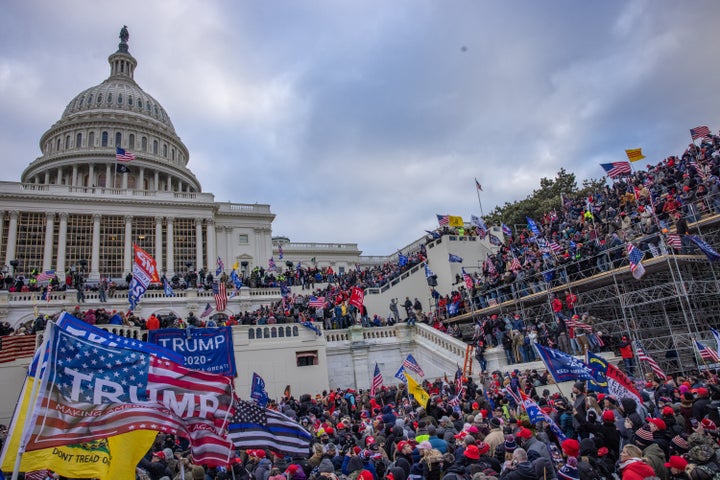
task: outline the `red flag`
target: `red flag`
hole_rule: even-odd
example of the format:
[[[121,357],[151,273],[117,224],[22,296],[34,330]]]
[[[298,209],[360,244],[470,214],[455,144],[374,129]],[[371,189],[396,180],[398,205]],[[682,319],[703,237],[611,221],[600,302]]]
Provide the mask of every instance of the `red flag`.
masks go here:
[[[348,303],[354,306],[359,309],[357,310],[362,310],[364,298],[364,292],[361,288],[357,287],[353,287],[350,299]]]

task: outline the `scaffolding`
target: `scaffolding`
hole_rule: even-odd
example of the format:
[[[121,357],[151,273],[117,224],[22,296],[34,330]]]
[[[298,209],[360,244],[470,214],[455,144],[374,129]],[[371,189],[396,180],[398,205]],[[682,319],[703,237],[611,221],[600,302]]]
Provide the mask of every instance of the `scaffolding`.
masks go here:
[[[678,254],[664,243],[664,238],[658,234],[659,241],[653,248],[655,256],[648,254],[643,264],[647,272],[639,281],[632,276],[626,259],[608,252],[609,266],[605,271],[585,268],[580,264],[566,265],[562,282],[547,283],[542,291],[532,290],[519,295],[514,287],[512,295],[498,295],[498,302],[483,303],[472,312],[450,319],[466,329],[471,325],[473,317],[518,311],[526,321],[547,322],[553,317],[551,302],[553,296],[569,291],[578,296],[577,310],[594,318],[594,330],[602,332],[604,339],[618,338],[624,335],[641,342],[645,351],[668,373],[686,374],[700,368],[694,346],[694,340],[705,341],[712,349],[716,345],[709,329],[720,326],[720,264],[711,262],[696,248],[691,255]],[[690,226],[714,249],[720,250],[720,216],[716,215]]]

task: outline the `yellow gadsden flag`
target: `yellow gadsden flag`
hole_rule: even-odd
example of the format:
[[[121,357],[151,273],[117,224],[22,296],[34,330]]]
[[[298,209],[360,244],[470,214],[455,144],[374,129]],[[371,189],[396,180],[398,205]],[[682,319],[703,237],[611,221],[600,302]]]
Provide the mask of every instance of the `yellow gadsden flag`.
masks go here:
[[[465,225],[461,216],[454,216],[450,215],[448,216],[449,226],[452,227],[462,227]]]
[[[421,407],[426,408],[430,398],[429,394],[420,386],[416,380],[414,380],[405,370],[404,374],[406,378],[408,387],[408,393],[413,395],[416,401]]]
[[[642,153],[642,149],[640,148],[636,148],[638,149],[627,149],[625,150],[628,158],[630,162],[633,162],[641,160],[646,158]]]
[[[110,480],[135,478],[136,465],[151,447],[157,435],[156,431],[138,430],[93,442],[25,452],[22,456],[19,471],[24,472],[49,469],[63,476],[73,478],[95,478],[101,480]],[[32,389],[35,378],[28,376],[23,387],[2,454],[2,471],[13,472],[23,428],[28,412],[28,406],[34,403],[30,401]]]

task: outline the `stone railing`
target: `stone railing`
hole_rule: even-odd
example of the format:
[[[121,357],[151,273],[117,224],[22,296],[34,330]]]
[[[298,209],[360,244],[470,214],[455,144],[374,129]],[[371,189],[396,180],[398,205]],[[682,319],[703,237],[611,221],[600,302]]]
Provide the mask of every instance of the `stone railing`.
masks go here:
[[[417,338],[431,343],[436,347],[444,351],[449,354],[464,358],[468,345],[460,340],[446,334],[428,325],[418,323],[416,324],[414,333]]]

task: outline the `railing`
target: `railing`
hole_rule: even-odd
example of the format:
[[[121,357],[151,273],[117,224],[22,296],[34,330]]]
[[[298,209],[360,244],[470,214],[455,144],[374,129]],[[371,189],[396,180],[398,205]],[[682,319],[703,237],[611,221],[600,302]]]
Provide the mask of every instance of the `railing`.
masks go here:
[[[426,262],[422,262],[417,264],[410,268],[380,287],[367,288],[365,291],[365,295],[373,295],[383,293],[399,283],[417,271],[425,266]]]
[[[441,349],[448,353],[459,357],[464,358],[467,347],[467,344],[436,329],[427,325],[418,323],[415,327],[415,335],[431,343],[436,347]]]
[[[51,291],[49,300],[42,298],[42,292],[14,292],[0,291],[6,293],[9,303],[27,303],[38,304],[68,302],[77,302],[77,290],[69,289],[61,291]],[[153,290],[145,291],[143,299],[164,300],[168,302],[178,299],[195,298],[208,299],[213,297],[212,290],[204,290],[198,291],[193,289],[185,290],[175,290],[173,297],[167,297],[163,290]],[[280,288],[266,288],[252,289],[245,287],[239,290],[238,294],[228,299],[231,303],[237,299],[261,298],[278,299],[282,296]],[[120,300],[127,301],[127,290],[115,290],[112,294],[107,292],[106,297],[109,302]],[[92,301],[99,300],[99,293],[95,291],[85,291],[85,301]]]

